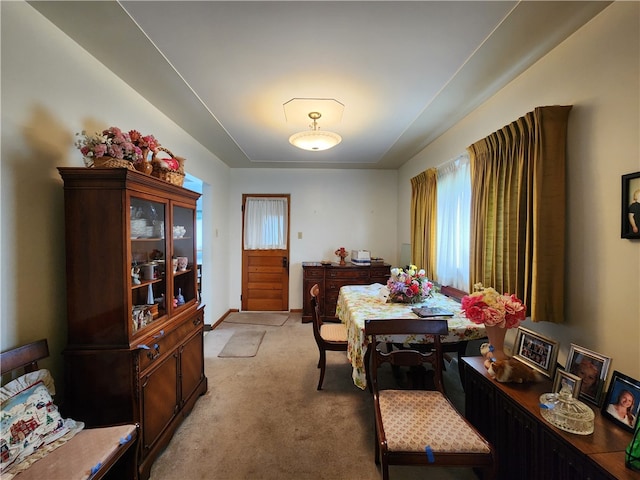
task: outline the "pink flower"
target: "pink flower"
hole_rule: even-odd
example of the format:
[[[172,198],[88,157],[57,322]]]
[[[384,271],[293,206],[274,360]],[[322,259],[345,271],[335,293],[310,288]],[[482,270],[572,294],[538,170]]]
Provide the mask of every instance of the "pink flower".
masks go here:
[[[497,326],[503,328],[516,328],[526,317],[526,306],[514,294],[505,294],[501,295],[491,287],[484,288],[480,283],[474,286],[476,291],[464,297],[461,302],[461,308],[467,318],[474,323],[490,326]]]
[[[107,145],[103,144],[98,144],[93,148],[93,152],[95,157],[101,157],[105,155],[107,151]]]

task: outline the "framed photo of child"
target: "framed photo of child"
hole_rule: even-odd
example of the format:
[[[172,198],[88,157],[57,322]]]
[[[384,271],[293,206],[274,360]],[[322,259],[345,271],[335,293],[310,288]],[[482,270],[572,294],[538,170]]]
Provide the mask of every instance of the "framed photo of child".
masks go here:
[[[621,211],[622,215],[621,224],[621,238],[636,238],[640,239],[640,171],[635,173],[627,174],[622,176],[622,202]]]
[[[607,418],[613,421],[623,428],[629,431],[633,431],[637,421],[640,409],[640,382],[617,371],[614,371],[602,410],[602,415]]]
[[[565,370],[581,378],[580,397],[581,400],[586,400],[598,406],[601,405],[605,381],[606,380],[611,358],[571,343],[569,353],[567,359]]]

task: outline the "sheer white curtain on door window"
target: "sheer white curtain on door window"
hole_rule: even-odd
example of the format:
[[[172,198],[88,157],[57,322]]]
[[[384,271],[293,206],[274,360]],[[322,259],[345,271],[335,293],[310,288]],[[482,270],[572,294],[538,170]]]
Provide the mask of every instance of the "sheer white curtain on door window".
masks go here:
[[[244,250],[287,249],[287,211],[287,198],[252,197],[247,197],[245,202],[244,223],[245,232],[244,237]]]
[[[470,291],[469,278],[470,228],[471,183],[469,158],[468,154],[464,154],[449,163],[438,169],[437,190],[437,240],[436,269],[438,280],[442,285],[448,285],[466,291]]]

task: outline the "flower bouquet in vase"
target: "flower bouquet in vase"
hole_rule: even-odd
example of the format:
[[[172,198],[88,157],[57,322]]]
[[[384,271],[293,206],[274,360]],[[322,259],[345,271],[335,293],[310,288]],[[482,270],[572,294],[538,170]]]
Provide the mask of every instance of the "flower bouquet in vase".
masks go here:
[[[430,296],[433,288],[433,283],[427,277],[423,269],[418,270],[415,265],[409,265],[406,269],[396,268],[391,268],[391,276],[387,282],[387,288],[389,291],[388,301],[396,303],[420,303]]]
[[[153,156],[161,145],[153,135],[144,135],[136,130],[130,130],[128,133],[132,143],[140,149],[142,153],[141,158],[134,162],[134,167],[139,171],[150,175],[153,170],[153,166],[151,162]]]
[[[461,308],[466,317],[475,324],[484,324],[489,342],[489,351],[486,355],[485,367],[492,361],[508,359],[508,357],[504,352],[504,340],[507,329],[517,328],[526,317],[526,307],[520,299],[511,294],[499,294],[493,287],[485,287],[480,283],[474,285],[474,292],[462,298],[461,303]]]

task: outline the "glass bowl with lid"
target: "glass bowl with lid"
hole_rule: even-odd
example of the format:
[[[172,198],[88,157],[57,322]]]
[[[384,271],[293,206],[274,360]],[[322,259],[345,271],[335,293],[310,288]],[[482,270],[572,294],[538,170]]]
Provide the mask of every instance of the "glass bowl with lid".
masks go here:
[[[594,432],[594,421],[595,415],[592,409],[584,403],[580,401],[572,396],[571,388],[567,385],[563,385],[559,393],[545,393],[540,396],[540,409],[542,417],[557,428],[575,434],[588,435]]]

